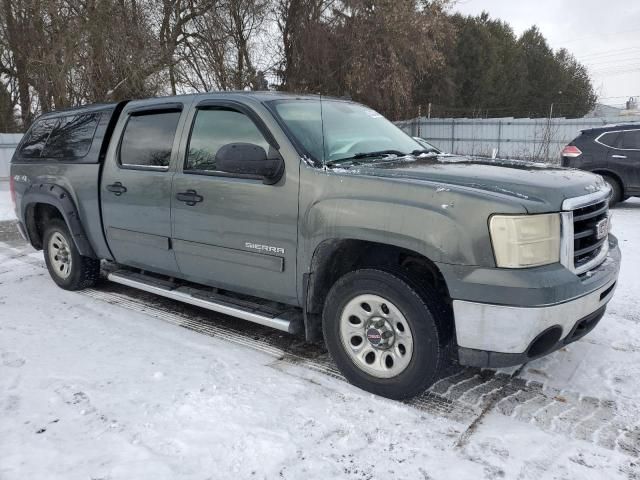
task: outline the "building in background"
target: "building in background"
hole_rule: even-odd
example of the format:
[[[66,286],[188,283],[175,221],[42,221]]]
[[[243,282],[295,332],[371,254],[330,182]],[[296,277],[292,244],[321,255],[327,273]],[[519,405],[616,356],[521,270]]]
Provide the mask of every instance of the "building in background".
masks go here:
[[[607,105],[598,102],[593,110],[586,114],[584,118],[592,118],[615,117],[619,116],[623,109],[618,107]]]
[[[615,106],[597,103],[594,109],[587,114],[584,118],[610,118],[621,117],[622,120],[640,120],[640,111],[639,106],[640,103],[638,97],[632,97],[622,106]]]

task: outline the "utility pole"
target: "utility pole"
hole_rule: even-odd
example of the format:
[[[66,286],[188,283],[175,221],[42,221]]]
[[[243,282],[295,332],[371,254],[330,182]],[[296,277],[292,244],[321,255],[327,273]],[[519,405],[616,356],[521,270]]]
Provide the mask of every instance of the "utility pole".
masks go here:
[[[549,155],[551,139],[551,124],[553,113],[554,103],[551,103],[549,112],[549,116],[547,124],[547,127],[544,138],[545,144],[545,154],[546,162],[549,163]]]

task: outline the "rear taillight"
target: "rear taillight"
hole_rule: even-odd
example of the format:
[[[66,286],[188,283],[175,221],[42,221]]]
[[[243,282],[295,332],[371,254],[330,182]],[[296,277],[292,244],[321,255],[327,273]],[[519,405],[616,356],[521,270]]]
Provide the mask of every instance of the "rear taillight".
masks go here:
[[[16,206],[16,200],[15,185],[15,181],[13,176],[10,176],[9,182],[11,198],[14,208],[15,210]]]
[[[574,158],[578,157],[582,155],[582,151],[577,147],[572,145],[567,145],[562,151],[561,156],[563,157]]]

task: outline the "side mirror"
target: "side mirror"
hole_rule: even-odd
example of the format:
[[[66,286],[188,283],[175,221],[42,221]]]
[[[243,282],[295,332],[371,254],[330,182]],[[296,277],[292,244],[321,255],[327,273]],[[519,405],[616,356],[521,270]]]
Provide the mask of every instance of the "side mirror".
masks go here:
[[[254,176],[263,178],[265,184],[273,184],[280,180],[284,171],[284,162],[277,151],[272,153],[271,158],[268,158],[267,154],[263,148],[257,145],[248,143],[233,143],[222,146],[216,154],[216,165],[218,170],[223,172],[235,174]]]

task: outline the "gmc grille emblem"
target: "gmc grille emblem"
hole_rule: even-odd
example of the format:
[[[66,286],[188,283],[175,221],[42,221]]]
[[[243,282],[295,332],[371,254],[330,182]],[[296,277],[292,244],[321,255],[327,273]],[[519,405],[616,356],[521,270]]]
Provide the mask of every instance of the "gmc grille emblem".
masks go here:
[[[604,218],[596,223],[596,238],[599,240],[603,238],[608,234],[609,220],[608,218]]]

